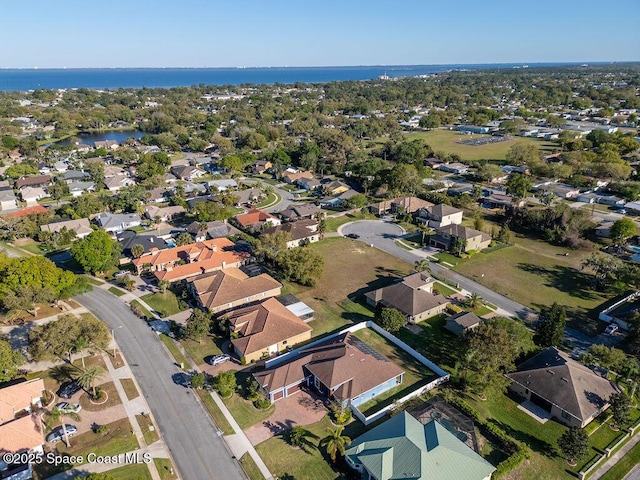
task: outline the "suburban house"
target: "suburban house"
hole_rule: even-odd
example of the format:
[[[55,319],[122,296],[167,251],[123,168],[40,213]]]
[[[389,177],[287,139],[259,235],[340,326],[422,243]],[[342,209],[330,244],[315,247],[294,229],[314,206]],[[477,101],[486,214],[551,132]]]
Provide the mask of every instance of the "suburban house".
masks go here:
[[[443,164],[438,167],[439,170],[455,174],[462,175],[468,173],[469,169],[468,166],[458,162],[454,162],[452,163],[447,163]]]
[[[418,211],[417,220],[422,223],[428,225],[429,227],[436,228],[454,224],[461,224],[463,217],[463,211],[461,210],[446,204],[439,204],[424,208],[423,208]]]
[[[148,234],[140,235],[135,232],[130,230],[127,230],[117,235],[117,240],[122,248],[122,258],[126,264],[133,256],[131,249],[133,245],[140,244],[143,248],[143,254],[149,252],[153,249],[163,249],[167,247],[167,244],[165,240],[153,234]]]
[[[606,221],[596,226],[595,230],[595,234],[597,237],[604,238],[608,238],[610,237],[611,229],[613,226],[614,222],[608,221]]]
[[[145,209],[144,216],[150,220],[155,220],[158,216],[161,222],[170,222],[173,218],[185,213],[186,211],[183,206],[177,205],[178,206],[159,207],[151,205],[152,206],[146,206]]]
[[[251,209],[247,213],[238,215],[234,217],[238,224],[247,231],[254,232],[260,231],[262,228],[276,226],[281,224],[280,219],[264,211],[257,209]]]
[[[322,186],[321,181],[313,177],[311,178],[305,178],[298,179],[296,183],[300,186],[300,187],[306,190],[314,190]]]
[[[479,251],[488,247],[491,243],[491,239],[490,235],[480,231],[460,225],[454,224],[442,227],[436,229],[436,235],[432,235],[429,241],[431,246],[447,250],[454,249],[464,253],[471,251]]]
[[[126,173],[124,169],[123,168],[111,165],[106,165],[108,166],[105,166],[104,174],[105,178],[109,178],[126,175]]]
[[[261,274],[254,276],[249,276],[238,268],[231,267],[210,272],[189,279],[187,285],[200,307],[213,313],[217,313],[275,296],[280,295],[282,286],[280,283],[267,274]]]
[[[273,165],[270,161],[266,160],[258,160],[252,164],[251,169],[253,174],[262,174],[268,172],[273,166]]]
[[[125,175],[120,175],[112,177],[105,178],[104,182],[107,189],[112,192],[117,192],[122,188],[132,186],[136,184],[135,180]]]
[[[387,213],[395,213],[400,211],[411,214],[421,209],[425,209],[434,205],[431,203],[416,197],[399,197],[391,200],[386,200],[370,206],[371,212],[377,215],[383,215]]]
[[[404,371],[358,338],[355,334],[348,332],[332,336],[321,342],[299,350],[273,368],[253,373],[254,377],[272,402],[288,397],[296,393],[304,386],[315,389],[321,396],[333,399],[345,407],[350,404],[356,406],[366,402],[402,383]]]
[[[33,409],[42,407],[41,396],[45,388],[44,381],[40,378],[13,384],[0,389],[0,452],[22,453],[27,452],[43,454],[42,447],[44,443],[44,427],[41,421],[40,415],[30,415]],[[6,478],[6,472],[1,473],[2,478]]]
[[[74,197],[79,197],[85,192],[90,192],[95,190],[95,183],[91,181],[83,182],[79,181],[77,182],[73,182],[68,185],[69,189],[69,193]]]
[[[480,199],[480,203],[484,208],[491,209],[496,209],[500,208],[504,209],[509,207],[514,206],[520,207],[524,205],[524,200],[514,201],[514,197],[508,194],[490,193],[489,195],[484,197]]]
[[[249,363],[285,351],[293,346],[311,339],[312,328],[306,324],[276,299],[270,298],[257,304],[234,310],[224,317],[230,332],[233,349],[243,363]]]
[[[115,140],[106,140],[104,141],[98,141],[94,142],[94,145],[96,149],[105,148],[103,149],[110,150],[114,150],[118,149],[119,145],[118,144]]]
[[[412,274],[405,277],[391,285],[365,293],[366,304],[376,307],[394,308],[402,312],[409,323],[416,323],[443,312],[450,302],[442,295],[432,293],[435,281],[426,271]]]
[[[496,469],[452,432],[436,420],[423,424],[407,412],[403,411],[352,441],[345,453],[346,462],[354,469],[361,473],[363,478],[369,480],[384,480],[405,478],[415,480],[489,480]]]
[[[225,221],[199,222],[195,221],[189,224],[186,230],[193,238],[197,242],[203,241],[209,239],[221,238],[240,233],[240,231]]]
[[[215,189],[220,192],[230,189],[237,189],[238,185],[236,181],[232,179],[219,179],[217,180],[213,180],[206,182],[206,185],[209,190],[213,190]]]
[[[313,173],[306,171],[294,171],[296,172],[285,171],[282,178],[286,183],[291,184],[297,183],[300,180],[313,178]]]
[[[543,192],[547,194],[552,194],[561,198],[567,199],[571,199],[576,198],[580,195],[580,188],[561,183],[546,183],[540,185],[534,186],[535,190]]]
[[[191,181],[195,179],[203,177],[206,173],[204,171],[194,166],[188,165],[175,165],[171,167],[170,171],[177,179]]]
[[[46,232],[55,233],[61,231],[64,227],[69,231],[74,231],[77,238],[82,238],[93,232],[88,219],[83,217],[82,219],[74,220],[59,221],[45,225],[40,226],[41,231]]]
[[[466,332],[475,328],[484,320],[472,312],[461,312],[461,313],[448,317],[446,320],[445,328],[458,336],[463,336]]]
[[[612,394],[620,391],[619,387],[582,364],[570,358],[568,354],[554,347],[550,347],[521,364],[516,371],[505,375],[512,383],[509,387],[510,391],[541,408],[564,424],[583,428],[609,406],[608,400]]]
[[[94,219],[100,227],[110,233],[119,233],[129,228],[140,226],[142,221],[139,215],[131,213],[125,214],[115,214],[103,212],[96,216]]]
[[[250,188],[248,189],[235,191],[234,194],[238,199],[236,203],[237,206],[251,204],[260,200],[266,196],[264,192],[257,188]]]
[[[33,205],[37,204],[37,201],[41,199],[49,196],[47,192],[43,188],[39,187],[31,187],[27,186],[20,189],[20,195],[23,201],[28,205]]]
[[[475,134],[485,134],[489,133],[490,129],[488,126],[465,125],[458,125],[455,129],[461,132]]]
[[[348,189],[348,190],[333,197],[323,199],[320,203],[320,206],[326,208],[336,208],[341,207],[346,204],[348,204],[349,199],[358,194],[358,192],[352,189]]]
[[[344,183],[337,180],[334,180],[326,184],[322,184],[322,188],[324,192],[325,192],[329,195],[338,195],[347,191],[350,187]]]
[[[287,243],[287,248],[291,249],[295,247],[304,245],[308,243],[313,243],[320,240],[320,232],[318,232],[318,221],[309,219],[293,222],[289,222],[262,230],[262,235],[274,234],[280,232],[286,232],[291,236]]]
[[[317,215],[320,209],[317,205],[310,203],[309,204],[291,205],[286,209],[279,212],[280,217],[285,221],[294,221],[302,219],[310,219]]]
[[[37,175],[39,176],[25,177],[21,177],[20,179],[16,180],[14,185],[16,189],[20,189],[23,187],[38,187],[42,188],[48,186],[51,182],[51,175]]]
[[[132,261],[139,274],[145,271],[153,272],[158,281],[165,280],[171,282],[229,267],[240,267],[249,257],[248,253],[235,251],[233,242],[225,238],[218,238],[167,249],[153,250]]]
[[[61,177],[57,177],[62,179],[65,183],[70,184],[77,182],[81,182],[86,180],[90,177],[89,173],[83,171],[75,170],[67,170]]]
[[[17,208],[17,199],[12,189],[7,190],[0,190],[0,210],[11,210]]]

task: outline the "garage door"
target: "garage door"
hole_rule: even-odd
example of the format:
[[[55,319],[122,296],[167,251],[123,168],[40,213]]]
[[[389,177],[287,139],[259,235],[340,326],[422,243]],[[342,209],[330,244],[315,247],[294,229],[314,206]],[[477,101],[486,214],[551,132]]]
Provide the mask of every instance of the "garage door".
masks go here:
[[[279,391],[273,394],[273,397],[274,401],[281,399],[284,397],[284,391],[282,390]]]
[[[299,384],[288,388],[287,391],[287,396],[289,396],[299,391],[300,391],[301,387],[302,384]]]

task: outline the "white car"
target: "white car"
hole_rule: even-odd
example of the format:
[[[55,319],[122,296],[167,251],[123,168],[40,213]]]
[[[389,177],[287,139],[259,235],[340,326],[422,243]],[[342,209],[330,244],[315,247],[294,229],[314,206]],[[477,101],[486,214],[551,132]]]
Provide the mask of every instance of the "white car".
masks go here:
[[[214,366],[217,365],[224,363],[230,360],[230,356],[225,354],[220,354],[222,355],[216,355],[210,358],[208,362],[209,364]]]
[[[82,409],[81,405],[77,404],[78,403],[65,402],[61,402],[55,405],[60,410],[65,412],[74,413],[79,413]]]
[[[605,332],[607,334],[614,334],[618,329],[618,325],[614,324],[610,324],[610,325],[606,327]]]

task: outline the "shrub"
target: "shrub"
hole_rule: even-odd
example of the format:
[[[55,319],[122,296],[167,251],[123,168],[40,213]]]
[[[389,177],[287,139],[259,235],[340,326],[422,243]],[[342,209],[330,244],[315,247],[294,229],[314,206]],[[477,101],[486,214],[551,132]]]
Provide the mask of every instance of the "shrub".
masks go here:
[[[107,427],[104,425],[98,425],[93,428],[93,432],[96,434],[105,434],[107,431]]]

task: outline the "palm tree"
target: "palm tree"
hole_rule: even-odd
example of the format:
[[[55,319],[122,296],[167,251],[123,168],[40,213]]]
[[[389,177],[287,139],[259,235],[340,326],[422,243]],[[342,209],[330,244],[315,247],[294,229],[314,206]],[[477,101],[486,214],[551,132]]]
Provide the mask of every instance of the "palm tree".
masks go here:
[[[93,393],[92,395],[94,399],[96,396],[96,388],[94,384],[96,380],[104,375],[105,373],[104,369],[96,365],[81,369],[81,373],[76,380],[80,386],[81,386],[85,389],[91,388]]]
[[[170,282],[167,280],[161,280],[158,285],[164,299],[166,297],[166,293],[169,286],[170,286]]]
[[[474,310],[475,310],[481,306],[483,298],[476,292],[473,292],[469,298],[466,302],[468,306]]]
[[[339,426],[335,429],[327,428],[328,435],[319,442],[319,445],[325,448],[331,459],[335,463],[337,455],[344,456],[346,448],[351,442],[350,438],[342,435],[344,428],[343,426]]]
[[[435,231],[427,224],[429,223],[423,223],[425,224],[420,224],[418,225],[418,229],[421,233],[422,237],[421,242],[423,246],[425,242],[425,237],[426,235],[430,235]]]
[[[69,353],[70,358],[69,359],[69,363],[72,363],[71,353],[80,353],[90,345],[86,338],[82,337],[78,337],[73,340],[72,351],[71,349]],[[81,357],[82,367],[85,368],[84,354]]]
[[[63,432],[63,438],[68,449],[70,447],[70,443],[68,434],[66,428],[65,419],[69,418],[75,421],[80,421],[80,416],[76,413],[59,409],[59,408],[54,406],[47,414],[53,423],[57,423],[61,424]]]
[[[415,262],[414,267],[418,272],[422,272],[430,269],[430,262],[425,258],[423,258]]]

